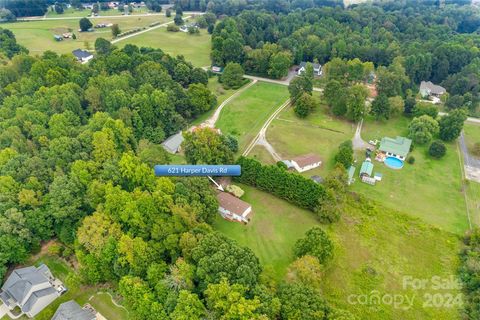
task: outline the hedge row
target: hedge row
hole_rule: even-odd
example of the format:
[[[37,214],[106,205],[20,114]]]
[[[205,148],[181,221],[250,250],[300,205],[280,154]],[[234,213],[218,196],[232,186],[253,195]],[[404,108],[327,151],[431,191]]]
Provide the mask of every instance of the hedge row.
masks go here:
[[[259,162],[251,158],[240,157],[236,163],[241,166],[242,171],[242,175],[235,178],[236,181],[256,187],[261,190],[271,193],[278,197],[298,206],[314,211],[320,206],[325,196],[325,190],[323,185],[318,184],[311,180],[295,173],[291,173],[274,165],[264,166]]]

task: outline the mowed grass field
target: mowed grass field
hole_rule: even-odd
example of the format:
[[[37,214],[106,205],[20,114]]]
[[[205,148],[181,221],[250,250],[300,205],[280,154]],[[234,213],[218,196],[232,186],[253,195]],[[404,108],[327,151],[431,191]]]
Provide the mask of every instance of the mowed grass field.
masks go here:
[[[358,178],[359,169],[365,158],[364,151],[356,153],[357,181],[352,185],[351,189],[385,205],[390,208],[421,218],[433,225],[457,234],[462,234],[469,227],[462,180],[461,164],[456,143],[448,143],[447,148],[447,155],[441,160],[432,159],[427,153],[428,146],[417,146],[411,154],[417,159],[414,165],[405,164],[404,168],[397,171],[388,168],[381,163],[374,161],[374,172],[379,172],[383,174],[383,180],[374,187],[360,182]],[[284,159],[290,159],[296,156],[308,153],[314,153],[320,156],[323,162],[320,168],[308,171],[302,174],[307,177],[314,175],[326,176],[335,165],[334,157],[338,149],[338,145],[346,140],[352,139],[355,131],[355,124],[330,116],[327,107],[321,104],[307,119],[300,119],[296,116],[291,108],[284,110],[272,123],[267,132],[267,140]],[[406,136],[409,119],[402,117],[383,122],[367,119],[362,130],[362,136],[365,141],[372,139],[380,139],[385,136],[395,137],[399,135]],[[260,147],[256,147],[251,156],[257,158],[265,163],[271,163],[270,156]]]
[[[121,307],[115,306],[110,295],[104,292],[105,288],[90,286],[79,286],[78,281],[72,280],[76,277],[74,269],[62,259],[55,256],[51,256],[47,254],[42,254],[31,261],[26,265],[39,265],[43,263],[47,265],[55,277],[59,278],[67,287],[68,291],[58,298],[36,316],[35,320],[50,320],[60,304],[70,300],[74,300],[82,306],[87,303],[94,307],[96,311],[100,313],[109,320],[111,319],[128,320],[128,311]],[[25,320],[30,318],[23,316],[18,319]],[[0,320],[10,319],[6,316]]]
[[[472,181],[466,181],[465,186],[465,192],[467,196],[467,203],[469,207],[469,212],[472,219],[472,223],[477,226],[480,226],[480,183]],[[465,139],[468,147],[471,152],[475,143],[480,143],[480,125],[476,124],[469,123],[465,123],[464,130]]]
[[[220,129],[225,134],[229,134],[233,135],[238,139],[239,145],[239,153],[241,153],[257,134],[270,115],[288,99],[288,90],[287,86],[261,82],[259,82],[254,85],[243,92],[224,107],[215,126]]]
[[[29,49],[31,54],[40,54],[47,50],[51,50],[60,53],[69,53],[77,48],[86,49],[86,42],[93,51],[95,39],[102,37],[108,40],[112,40],[111,28],[101,28],[97,29],[93,32],[78,32],[79,26],[79,19],[69,19],[67,20],[48,20],[22,21],[11,23],[6,23],[0,24],[0,28],[10,29],[15,35],[18,43]],[[122,32],[141,27],[148,27],[151,23],[158,22],[164,23],[171,19],[164,16],[155,16],[134,16],[100,19],[102,18],[91,19],[93,25],[100,23],[118,23]],[[66,32],[73,32],[77,36],[77,40],[69,39],[65,39],[62,41],[56,41],[53,35],[60,35]],[[148,42],[142,44],[143,46],[148,45]],[[123,42],[128,43],[129,38]]]
[[[211,37],[205,29],[201,29],[199,34],[193,35],[182,32],[169,32],[164,28],[159,28],[117,43],[118,46],[122,46],[126,44],[134,44],[140,47],[148,47],[159,48],[172,56],[183,55],[186,60],[198,67],[210,66]]]
[[[321,167],[304,173],[305,176],[317,175],[326,176],[335,164],[334,157],[338,149],[339,144],[352,138],[355,130],[355,125],[346,121],[340,121],[329,115],[327,111],[328,107],[321,104],[305,119],[301,119],[296,116],[292,107],[287,108],[278,115],[276,119],[272,122],[267,131],[267,139],[279,155],[284,159],[291,159],[298,156],[310,153],[317,154],[322,159],[322,163]],[[318,100],[318,94],[314,95]]]
[[[431,227],[419,220],[386,208],[378,208],[362,201],[351,200],[354,204],[346,207],[339,222],[323,227],[328,232],[335,244],[334,257],[324,271],[322,289],[326,299],[335,306],[351,311],[360,319],[367,320],[402,319],[406,320],[429,319],[458,319],[456,308],[426,308],[422,306],[425,301],[424,292],[403,287],[403,278],[407,276],[422,279],[429,279],[433,276],[447,278],[456,273],[456,259],[459,248],[458,238],[450,233]],[[242,199],[252,204],[253,213],[251,222],[247,225],[227,221],[219,217],[214,225],[215,229],[235,240],[240,244],[251,248],[259,258],[266,272],[272,274],[278,280],[282,280],[286,273],[288,266],[294,259],[292,249],[297,239],[303,237],[304,233],[312,227],[319,224],[313,213],[294,206],[269,194],[248,186],[240,185],[246,192]],[[347,301],[350,295],[370,294],[374,290],[378,290],[379,295],[390,294],[400,294],[414,299],[413,306],[407,310],[386,304],[371,305],[365,304],[352,304]],[[458,294],[455,290],[445,290],[440,293]],[[438,293],[428,289],[426,293]]]
[[[461,164],[456,142],[446,143],[447,149],[446,156],[439,160],[434,159],[428,155],[428,145],[416,145],[413,151],[409,155],[415,157],[415,163],[411,165],[407,163],[401,170],[390,169],[380,162],[374,161],[374,172],[379,172],[383,174],[383,180],[374,186],[359,182],[358,176],[361,163],[365,158],[363,153],[357,154],[357,181],[351,186],[353,190],[382,203],[389,207],[421,218],[433,225],[461,235],[469,227],[465,200],[463,192]],[[384,136],[394,137],[398,135],[407,137],[410,118],[400,117],[383,122],[379,122],[369,119],[364,124],[362,131],[362,138],[366,141],[376,139],[380,140]]]

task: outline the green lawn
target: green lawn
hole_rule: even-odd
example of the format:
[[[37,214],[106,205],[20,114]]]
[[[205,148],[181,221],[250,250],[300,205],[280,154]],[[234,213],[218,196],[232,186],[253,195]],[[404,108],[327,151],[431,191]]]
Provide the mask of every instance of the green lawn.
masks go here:
[[[241,198],[252,205],[253,211],[252,220],[248,225],[227,221],[221,218],[219,214],[214,224],[214,228],[238,241],[242,245],[250,247],[259,258],[263,266],[269,268],[273,268],[276,278],[280,279],[283,275],[288,265],[293,259],[293,245],[297,239],[302,237],[306,231],[314,225],[318,224],[313,214],[288,203],[269,194],[244,185],[240,185],[245,191],[245,195]]]
[[[219,119],[216,125],[224,134],[231,134],[237,137],[239,144],[239,149],[241,153],[257,134],[270,115],[288,99],[288,90],[287,86],[261,82],[259,82],[254,85],[243,92],[229,103],[222,111]]]
[[[352,311],[360,319],[370,320],[399,319],[459,319],[455,309],[437,308],[423,308],[423,292],[402,289],[402,280],[404,276],[429,279],[435,275],[445,278],[456,273],[456,258],[459,247],[459,240],[450,233],[430,227],[418,219],[384,208],[378,208],[363,201],[352,201],[353,205],[347,206],[342,214],[341,221],[325,227],[335,243],[334,258],[324,272],[322,290],[328,300],[335,306]],[[214,225],[215,229],[253,250],[268,272],[272,268],[276,279],[281,280],[285,274],[287,267],[293,260],[292,248],[296,240],[304,235],[305,231],[318,223],[313,213],[294,206],[271,195],[251,187],[240,185],[246,192],[243,199],[253,205],[253,214],[251,222],[247,225],[226,221],[219,217]],[[412,309],[408,310],[396,309],[390,305],[353,305],[348,303],[349,294],[369,293],[373,290],[377,290],[382,294],[401,294],[410,296],[417,295]],[[441,293],[458,293],[446,290]]]
[[[211,37],[205,29],[200,29],[200,34],[192,35],[182,32],[169,32],[164,28],[159,28],[157,29],[140,35],[118,43],[119,47],[126,44],[134,44],[138,46],[144,46],[158,48],[173,56],[182,55],[184,56],[186,60],[198,67],[209,66],[210,64],[210,59]]]
[[[267,132],[267,139],[283,159],[290,159],[297,156],[309,153],[314,153],[321,157],[323,163],[319,168],[309,171],[304,174],[306,176],[316,175],[325,176],[334,166],[334,157],[337,151],[339,144],[352,138],[355,130],[354,124],[344,121],[340,121],[328,114],[326,105],[319,105],[316,110],[305,119],[301,119],[296,116],[292,108],[285,109],[272,123]]]
[[[480,125],[469,123],[465,123],[464,128],[464,132],[467,145],[470,151],[471,150],[472,150],[475,143],[480,143]]]
[[[67,286],[68,291],[58,298],[34,318],[37,320],[50,320],[60,304],[70,300],[74,300],[82,306],[86,303],[88,303],[109,320],[128,320],[128,312],[124,309],[113,304],[112,300],[108,294],[104,293],[105,288],[88,286],[80,286],[74,275],[79,271],[74,271],[71,265],[67,264],[64,260],[57,257],[46,254],[40,254],[40,256],[33,259],[27,265],[38,265],[42,263],[46,264],[49,268],[54,276],[60,279]],[[28,319],[25,315],[18,319],[24,320]],[[8,316],[1,319],[7,320]]]
[[[217,106],[224,102],[228,98],[238,90],[231,89],[227,89],[229,90],[224,89],[221,83],[219,83],[219,78],[216,76],[209,78],[208,87],[211,92],[217,97]],[[197,118],[190,124],[194,125],[199,125],[212,116],[216,109],[215,107],[201,115]],[[250,81],[245,84],[246,86]]]
[[[374,171],[383,173],[383,179],[375,187],[362,183],[358,179],[352,186],[353,190],[381,202],[387,206],[421,218],[433,225],[461,235],[468,228],[468,221],[465,200],[462,191],[462,174],[458,151],[456,143],[447,143],[447,155],[440,160],[433,159],[427,154],[428,146],[416,145],[414,151],[409,154],[416,159],[414,166],[407,163],[401,170],[393,170],[388,168],[381,163],[374,161]],[[363,140],[380,139],[385,136],[394,137],[398,135],[406,136],[409,119],[401,117],[384,122],[378,122],[370,119],[365,122],[362,134]],[[357,155],[358,161],[357,168],[364,159],[364,153]]]
[[[406,164],[404,168],[398,171],[387,168],[383,164],[374,161],[374,172],[382,172],[384,179],[375,186],[362,183],[358,180],[352,185],[352,190],[380,202],[390,208],[398,210],[423,219],[433,225],[461,235],[468,227],[467,211],[462,186],[462,173],[456,143],[449,143],[447,154],[442,160],[434,160],[427,155],[427,146],[418,146],[411,154],[417,159],[414,165]],[[272,123],[267,132],[267,139],[281,156],[286,159],[303,154],[312,152],[317,154],[323,159],[322,167],[304,173],[305,176],[317,175],[324,176],[334,167],[334,158],[339,144],[348,139],[352,139],[355,131],[355,124],[329,116],[327,107],[321,106],[305,120],[298,119],[291,108],[281,113]],[[406,135],[410,119],[402,117],[383,122],[377,122],[371,119],[366,119],[362,133],[363,139],[367,141],[371,139],[380,139],[385,136]],[[365,157],[364,152],[358,152],[356,156],[357,160],[357,175],[360,166]]]
[[[99,37],[103,37],[111,41],[112,37],[110,28],[105,28],[97,29],[93,32],[78,32],[79,24],[78,18],[70,20],[44,20],[6,23],[0,24],[0,28],[10,29],[15,35],[18,42],[28,48],[31,54],[40,54],[47,50],[52,50],[61,53],[69,53],[73,50],[80,48],[87,49],[85,44],[88,42],[90,49],[94,49],[94,42]],[[123,32],[140,27],[147,27],[154,22],[166,22],[171,19],[164,16],[142,16],[140,17],[130,16],[128,17],[97,19],[92,19],[92,24],[101,23],[117,23]],[[62,41],[55,41],[53,35],[60,34],[73,31],[77,35],[77,40],[69,39],[65,39]],[[120,43],[123,45],[136,38],[134,37]],[[148,45],[148,41],[140,45]]]

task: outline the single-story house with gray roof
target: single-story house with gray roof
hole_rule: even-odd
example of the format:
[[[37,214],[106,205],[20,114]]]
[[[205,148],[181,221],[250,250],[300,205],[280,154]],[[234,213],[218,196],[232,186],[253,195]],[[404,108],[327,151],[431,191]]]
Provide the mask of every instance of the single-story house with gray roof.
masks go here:
[[[431,81],[422,81],[420,85],[420,93],[423,99],[424,98],[435,97],[439,98],[442,95],[446,93],[446,89],[441,86],[433,84]]]
[[[10,311],[17,307],[28,317],[32,318],[45,308],[65,291],[65,287],[55,279],[47,266],[43,264],[38,267],[33,266],[17,269],[12,272],[3,285],[0,292],[0,299],[3,303]]]

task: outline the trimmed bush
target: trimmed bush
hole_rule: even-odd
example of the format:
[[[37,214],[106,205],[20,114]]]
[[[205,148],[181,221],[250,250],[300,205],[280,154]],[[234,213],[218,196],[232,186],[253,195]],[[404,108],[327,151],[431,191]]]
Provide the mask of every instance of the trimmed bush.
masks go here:
[[[432,143],[429,148],[429,155],[433,157],[434,158],[439,159],[443,157],[446,153],[446,147],[444,143],[442,141],[438,140],[433,142]]]

